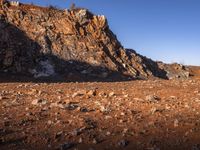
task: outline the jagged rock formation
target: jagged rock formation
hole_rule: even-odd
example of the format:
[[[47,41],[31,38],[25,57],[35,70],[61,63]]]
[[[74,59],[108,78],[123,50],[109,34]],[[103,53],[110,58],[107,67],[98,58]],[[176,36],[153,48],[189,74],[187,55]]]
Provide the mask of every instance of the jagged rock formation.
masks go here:
[[[80,78],[128,78],[141,78],[156,77],[167,78],[166,66],[159,65],[158,63],[151,60],[138,54],[132,50],[124,49],[116,37],[109,28],[107,20],[104,16],[96,16],[86,9],[60,10],[51,7],[47,8],[43,8],[37,6],[20,4],[16,6],[11,5],[7,2],[4,2],[4,4],[0,6],[0,70],[15,73],[22,73],[36,77],[56,75],[62,75],[68,77],[72,77],[76,76]]]

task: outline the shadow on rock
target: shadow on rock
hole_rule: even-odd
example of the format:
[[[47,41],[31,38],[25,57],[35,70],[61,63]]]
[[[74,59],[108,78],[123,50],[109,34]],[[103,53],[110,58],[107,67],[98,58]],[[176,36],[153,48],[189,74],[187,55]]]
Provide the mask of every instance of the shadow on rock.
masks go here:
[[[61,82],[77,82],[75,81],[82,82],[105,82],[124,81],[132,79],[132,77],[128,75],[124,75],[124,74],[118,71],[109,70],[108,68],[100,66],[96,66],[89,64],[85,62],[81,62],[76,60],[65,60],[61,59],[54,55],[49,53],[45,54],[41,53],[42,48],[39,44],[28,37],[23,31],[11,24],[7,23],[7,21],[2,17],[0,20],[0,40],[1,38],[0,45],[0,82]]]

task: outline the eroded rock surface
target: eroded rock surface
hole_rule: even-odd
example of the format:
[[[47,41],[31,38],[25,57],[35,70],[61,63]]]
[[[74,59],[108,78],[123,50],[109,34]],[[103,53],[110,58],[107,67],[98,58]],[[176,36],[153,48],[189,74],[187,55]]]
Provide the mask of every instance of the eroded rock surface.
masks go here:
[[[168,78],[168,72],[163,68],[158,65],[158,63],[151,60],[138,54],[133,50],[123,48],[123,47],[109,28],[107,20],[105,16],[94,15],[86,9],[60,10],[52,8],[44,8],[36,6],[23,4],[13,5],[5,1],[3,5],[0,8],[0,70],[5,72],[20,73],[36,77],[62,75],[67,78],[71,78],[72,77],[76,79],[91,78],[97,79],[98,78],[108,78],[114,79],[114,77],[121,79],[136,78],[146,78],[153,77]]]

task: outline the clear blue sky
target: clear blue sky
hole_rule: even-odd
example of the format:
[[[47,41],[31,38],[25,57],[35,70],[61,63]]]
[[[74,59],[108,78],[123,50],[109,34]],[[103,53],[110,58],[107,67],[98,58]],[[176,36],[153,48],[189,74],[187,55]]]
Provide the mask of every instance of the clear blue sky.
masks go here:
[[[108,19],[109,24],[111,29],[117,36],[120,41],[125,48],[130,48],[134,49],[139,53],[151,58],[155,60],[161,60],[165,62],[177,62],[187,64],[196,65],[200,65],[200,0],[33,0],[21,0],[21,2],[29,3],[32,2],[36,4],[46,6],[51,4],[57,6],[61,8],[68,8],[73,1],[78,7],[85,7],[89,9],[96,14],[101,14],[105,15]]]

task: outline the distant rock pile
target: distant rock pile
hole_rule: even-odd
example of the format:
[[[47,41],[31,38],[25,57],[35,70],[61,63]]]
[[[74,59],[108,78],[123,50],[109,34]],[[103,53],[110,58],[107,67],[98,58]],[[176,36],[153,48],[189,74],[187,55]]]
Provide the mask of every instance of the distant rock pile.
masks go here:
[[[138,54],[133,50],[128,49],[124,49],[116,37],[109,28],[107,20],[105,16],[94,15],[86,9],[76,8],[68,10],[59,10],[53,7],[43,8],[38,6],[21,4],[14,5],[4,0],[0,6],[0,68],[1,72],[19,73],[37,78],[40,77],[62,76],[66,79],[73,79],[77,80],[104,79],[112,80],[117,79],[135,79],[139,78],[146,79],[152,77],[168,78],[175,77],[188,77],[189,75],[188,71],[183,67],[179,68],[176,72],[169,72],[172,70],[170,65],[155,62],[145,57]]]

